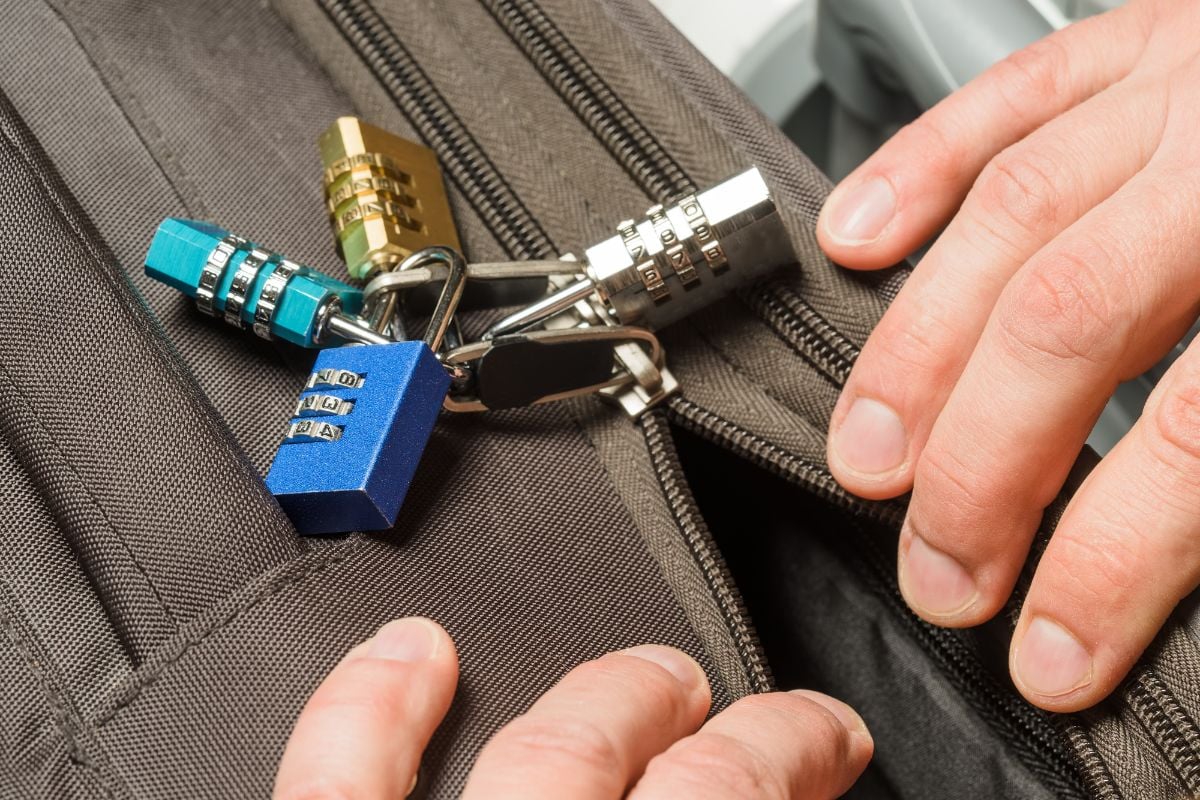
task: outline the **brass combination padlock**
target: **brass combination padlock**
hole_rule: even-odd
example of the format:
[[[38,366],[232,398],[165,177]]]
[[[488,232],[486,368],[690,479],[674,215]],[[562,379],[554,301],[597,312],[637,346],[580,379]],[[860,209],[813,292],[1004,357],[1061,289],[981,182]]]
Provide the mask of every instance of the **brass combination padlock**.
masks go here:
[[[351,277],[366,282],[379,273],[389,271],[414,252],[430,246],[443,246],[462,251],[436,155],[425,146],[400,138],[353,117],[341,117],[320,136],[319,147],[324,167],[324,193],[339,249]]]

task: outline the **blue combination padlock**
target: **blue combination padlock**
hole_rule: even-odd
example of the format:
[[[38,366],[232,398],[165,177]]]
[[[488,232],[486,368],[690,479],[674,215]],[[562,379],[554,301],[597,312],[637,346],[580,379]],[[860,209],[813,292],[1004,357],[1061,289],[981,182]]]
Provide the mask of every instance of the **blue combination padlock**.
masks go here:
[[[448,275],[424,339],[384,344],[350,345],[323,350],[318,357],[265,483],[303,535],[390,528],[394,523],[451,383],[447,370],[436,355],[465,287],[468,268],[460,255],[448,248],[434,247],[416,252],[396,269],[400,270],[440,263],[448,267]],[[389,320],[377,320],[380,330]]]

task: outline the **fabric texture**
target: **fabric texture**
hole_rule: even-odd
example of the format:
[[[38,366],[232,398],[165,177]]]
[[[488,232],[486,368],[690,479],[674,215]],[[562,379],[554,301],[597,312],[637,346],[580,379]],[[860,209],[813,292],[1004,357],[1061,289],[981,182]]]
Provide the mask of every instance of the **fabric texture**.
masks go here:
[[[449,105],[471,136],[463,150],[503,178],[486,192],[452,178],[449,196],[468,256],[479,261],[575,253],[669,193],[707,185],[757,163],[776,192],[799,257],[799,267],[663,334],[684,394],[639,427],[597,401],[443,419],[438,424],[396,527],[384,533],[300,540],[261,483],[312,356],[261,341],[200,314],[174,291],[144,278],[141,261],[155,225],[167,215],[202,217],[333,275],[341,275],[321,199],[315,137],[336,116],[349,113],[447,152],[441,133],[404,101],[412,89],[373,68],[333,19],[334,0],[112,2],[0,1],[0,255],[0,487],[11,524],[0,553],[0,797],[264,797],[292,722],[308,695],[339,656],[389,618],[418,612],[439,619],[456,639],[463,663],[458,698],[426,757],[429,797],[455,797],[481,744],[578,661],[647,640],[676,645],[696,656],[713,680],[715,708],[770,685],[768,667],[672,449],[668,419],[788,479],[798,507],[823,510],[797,520],[796,538],[871,518],[893,528],[901,507],[860,505],[839,495],[823,463],[824,426],[850,364],[906,270],[875,276],[838,270],[819,253],[812,227],[829,182],[642,0],[374,0],[370,7],[418,69],[415,79]],[[858,631],[843,640],[844,660],[815,660],[845,695],[869,704],[872,683],[909,682],[890,718],[920,713],[946,737],[962,731],[982,752],[936,778],[947,794],[978,795],[992,777],[1042,796],[1056,775],[1068,786],[1079,776],[1053,759],[1068,742],[1094,796],[1170,798],[1194,784],[1197,640],[1174,628],[1130,689],[1101,710],[1059,722],[1061,734],[1044,758],[1008,740],[1003,719],[926,650],[922,630],[894,607],[894,588],[849,583],[840,599],[815,582],[793,597],[797,636],[816,643],[832,629]],[[588,91],[572,95],[538,66],[544,52],[514,33],[509,8],[522,9],[576,59]],[[921,796],[918,771],[882,761],[858,797]],[[832,555],[812,540],[788,550],[795,565],[861,582],[853,553]],[[637,145],[624,148],[605,138],[613,120],[596,109],[601,96]],[[526,226],[516,232],[495,225],[497,203],[519,209]],[[876,736],[881,746],[912,753],[900,725]]]

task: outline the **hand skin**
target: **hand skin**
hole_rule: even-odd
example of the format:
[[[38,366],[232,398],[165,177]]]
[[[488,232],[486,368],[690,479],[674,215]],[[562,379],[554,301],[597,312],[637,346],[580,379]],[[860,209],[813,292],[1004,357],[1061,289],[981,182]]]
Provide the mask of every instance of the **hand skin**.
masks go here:
[[[705,722],[711,701],[707,679],[698,664],[682,652],[665,646],[642,645],[585,663],[567,674],[526,712],[499,731],[483,749],[468,779],[464,800],[551,799],[593,800],[692,798],[699,800],[824,800],[842,795],[866,767],[874,746],[862,720],[845,704],[814,692],[775,693],[744,698]],[[458,676],[457,656],[449,635],[429,619],[407,618],[387,624],[370,640],[355,648],[334,668],[303,709],[279,766],[274,795],[277,800],[401,800],[412,787],[422,752],[450,704]]]
[[[1200,310],[1200,147],[1200,4],[1189,0],[1133,0],[1127,6],[1057,32],[989,70],[896,135],[833,192],[818,223],[819,242],[835,262],[865,271],[891,265],[945,227],[865,346],[832,416],[828,463],[842,486],[867,498],[889,498],[913,490],[898,556],[901,590],[913,610],[931,622],[950,627],[977,625],[996,614],[1010,594],[1041,518],[1115,386],[1149,368],[1184,334]],[[1011,644],[1010,669],[1017,687],[1032,703],[1053,711],[1074,711],[1097,703],[1117,686],[1176,606],[1200,581],[1200,354],[1194,344],[1161,382],[1136,425],[1085,482],[1061,520],[1035,575]]]

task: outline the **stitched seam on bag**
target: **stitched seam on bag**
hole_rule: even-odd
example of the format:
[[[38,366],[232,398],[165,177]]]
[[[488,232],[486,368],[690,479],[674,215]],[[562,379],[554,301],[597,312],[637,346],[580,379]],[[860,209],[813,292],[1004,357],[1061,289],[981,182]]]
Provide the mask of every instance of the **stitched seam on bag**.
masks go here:
[[[58,217],[91,258],[95,268],[94,273],[110,288],[116,305],[125,311],[127,319],[135,330],[146,332],[143,340],[159,358],[158,363],[168,375],[189,385],[193,408],[198,422],[216,434],[216,438],[224,441],[244,465],[246,475],[258,475],[253,467],[247,464],[236,441],[226,425],[221,424],[219,416],[206,400],[206,396],[147,306],[123,272],[112,262],[113,256],[103,245],[98,231],[86,225],[87,220],[80,220],[64,200],[59,187],[50,182],[0,116],[0,135],[40,187],[44,196],[58,213]],[[17,117],[15,109],[0,94],[0,105],[6,106]]]
[[[133,683],[123,688],[112,702],[112,706],[97,715],[95,726],[99,730],[138,698],[145,688],[154,684],[173,666],[216,634],[232,625],[245,613],[287,589],[302,585],[310,579],[331,567],[343,563],[359,551],[362,542],[361,535],[355,534],[342,543],[324,550],[308,553],[273,570],[254,580],[264,582],[242,594],[236,595],[225,607],[219,606],[202,617],[199,629],[190,636],[172,641],[167,647],[169,651],[161,661],[144,667],[134,675]],[[299,569],[293,574],[273,578],[276,573],[285,572],[290,569]]]
[[[119,68],[103,52],[99,36],[77,15],[71,19],[51,1],[45,4],[76,40],[82,53],[91,63],[96,76],[128,123],[130,129],[139,140],[179,199],[190,216],[207,217],[208,212],[193,181],[161,132],[130,87]],[[72,0],[59,0],[64,8],[78,5]],[[123,100],[115,87],[123,89]],[[85,46],[81,33],[89,40]],[[176,173],[176,178],[172,179],[172,171]]]
[[[795,418],[801,425],[820,437],[822,433],[815,424],[791,405],[775,394],[774,390],[761,384],[750,376],[740,364],[733,360],[732,355],[711,339],[706,330],[693,322],[689,321],[689,325],[699,337],[735,375],[751,387],[776,404],[791,417]],[[777,445],[786,452],[791,452],[787,448]]]
[[[129,796],[129,789],[120,780],[99,743],[90,735],[85,723],[54,676],[54,666],[50,660],[39,657],[39,649],[32,636],[24,636],[17,623],[19,613],[10,598],[10,588],[7,583],[0,583],[0,627],[42,691],[49,707],[52,720],[62,737],[67,750],[68,764],[79,768],[101,791],[105,797],[114,798],[114,780],[120,796]],[[78,743],[81,738],[87,741],[100,757],[95,759]]]
[[[175,618],[169,606],[108,515],[105,509],[88,487],[86,482],[58,446],[55,438],[43,424],[26,395],[12,378],[4,364],[0,362],[0,381],[12,388],[13,400],[25,408],[27,418],[54,447],[52,455],[58,456],[54,460],[74,478],[83,494],[93,507],[112,535],[113,539],[120,545],[162,609],[169,622],[175,623]]]
[[[164,332],[155,326],[151,313],[122,272],[112,269],[109,260],[112,256],[107,250],[97,247],[93,239],[100,239],[98,232],[81,227],[78,220],[64,202],[56,186],[47,180],[38,166],[25,151],[20,142],[8,131],[0,117],[0,133],[43,190],[43,194],[58,212],[60,219],[79,242],[98,268],[95,272],[112,290],[117,305],[125,310],[134,328],[151,331],[146,339],[157,352],[169,372],[195,383],[194,379],[183,365],[178,356],[171,348]],[[204,421],[211,424],[211,415],[203,413]],[[197,393],[202,394],[197,386]]]

